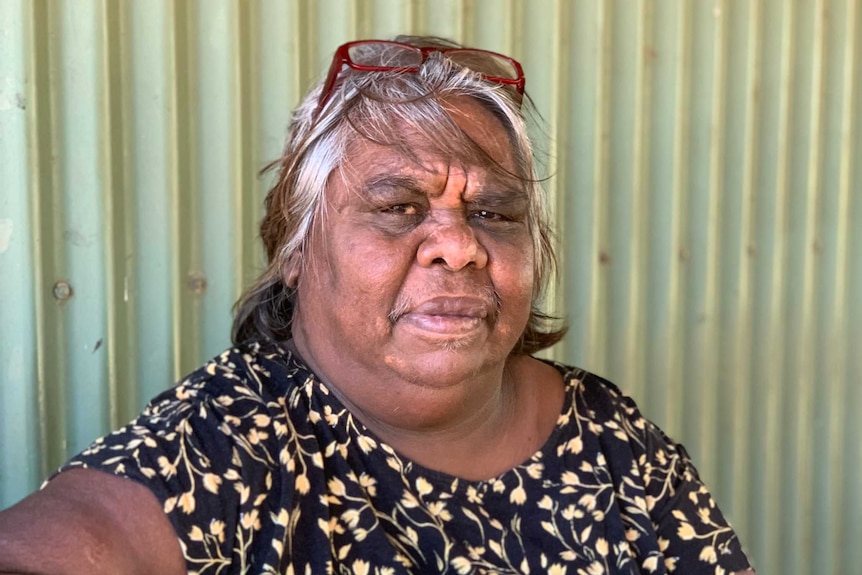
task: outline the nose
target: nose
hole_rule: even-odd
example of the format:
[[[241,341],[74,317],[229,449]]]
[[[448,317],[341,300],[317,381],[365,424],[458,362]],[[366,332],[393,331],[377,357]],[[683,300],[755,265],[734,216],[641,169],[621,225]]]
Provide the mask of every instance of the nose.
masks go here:
[[[417,254],[418,263],[424,267],[429,267],[439,264],[451,271],[458,271],[471,264],[477,268],[484,268],[488,261],[488,254],[477,238],[474,231],[461,214],[457,216],[453,214],[444,221],[434,222],[434,227],[420,244]]]

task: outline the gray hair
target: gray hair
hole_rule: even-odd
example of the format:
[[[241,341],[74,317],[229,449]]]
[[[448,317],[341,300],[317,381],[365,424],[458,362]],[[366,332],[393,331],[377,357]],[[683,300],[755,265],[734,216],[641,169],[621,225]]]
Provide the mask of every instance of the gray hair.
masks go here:
[[[266,211],[260,230],[268,262],[267,270],[244,293],[234,307],[233,340],[235,344],[257,341],[283,342],[291,338],[290,324],[295,303],[295,290],[285,283],[284,272],[289,261],[302,261],[314,222],[321,217],[328,180],[333,171],[343,168],[350,143],[361,137],[394,148],[419,162],[415,141],[424,141],[421,149],[518,178],[526,188],[529,196],[528,225],[533,242],[534,266],[533,302],[529,321],[513,353],[534,353],[559,341],[566,331],[557,319],[543,313],[538,305],[550,278],[554,275],[556,260],[542,187],[535,173],[532,144],[527,132],[520,94],[511,88],[485,79],[478,73],[446,58],[445,53],[432,52],[416,73],[364,72],[345,68],[324,107],[318,110],[323,83],[322,78],[294,110],[283,155],[266,169],[277,169],[277,179],[265,200]],[[442,102],[457,95],[476,99],[497,118],[509,136],[516,173],[509,172],[457,126]],[[395,41],[420,46],[448,48],[461,46],[436,37],[401,37]],[[407,129],[394,134],[393,125],[403,126]],[[378,53],[381,62],[387,57],[385,48]]]

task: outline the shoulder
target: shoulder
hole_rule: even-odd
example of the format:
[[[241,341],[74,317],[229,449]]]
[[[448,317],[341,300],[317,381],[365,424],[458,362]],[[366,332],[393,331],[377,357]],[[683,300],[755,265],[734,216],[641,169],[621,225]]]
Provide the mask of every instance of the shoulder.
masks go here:
[[[290,415],[287,405],[289,398],[310,376],[306,368],[280,348],[251,345],[227,350],[187,376],[182,381],[153,399],[135,420],[95,442],[68,463],[65,467],[94,467],[149,483],[158,476],[168,482],[177,476],[179,463],[186,460],[202,463],[190,466],[211,483],[213,471],[231,478],[238,463],[247,460],[266,469],[277,466],[280,450],[289,426],[286,420]]]
[[[127,478],[144,485],[154,495],[182,541],[185,555],[203,560],[231,550],[239,540],[250,542],[253,533],[270,524],[259,508],[291,508],[293,475],[287,462],[300,436],[309,425],[303,401],[311,373],[289,353],[275,347],[266,348],[255,345],[227,350],[151,401],[139,417],[124,427],[98,440],[66,464],[61,471],[80,468],[92,469]]]
[[[553,362],[551,364],[562,374],[567,394],[571,396],[574,409],[595,423],[628,420],[640,427],[645,423],[636,402],[612,382],[598,375],[579,367]]]
[[[609,380],[580,368],[555,364],[562,373],[566,383],[567,407],[564,418],[574,423],[573,432],[586,441],[591,442],[606,458],[609,466],[627,474],[633,465],[641,479],[648,487],[652,484],[662,485],[668,474],[677,474],[690,480],[699,481],[696,471],[685,448],[666,434],[659,426],[643,415],[635,401]]]
[[[160,423],[170,424],[208,410],[229,415],[235,412],[245,413],[251,408],[283,409],[287,396],[298,386],[303,384],[310,376],[309,370],[291,354],[274,345],[251,344],[226,350],[186,376],[179,382],[151,400],[136,421],[158,427]]]
[[[231,348],[213,358],[181,380],[174,388],[156,398],[151,404],[164,398],[171,397],[171,390],[176,395],[182,395],[183,400],[192,400],[196,398],[206,398],[221,394],[234,395],[255,396],[263,399],[287,395],[292,387],[303,382],[310,376],[310,372],[292,353],[272,344],[263,345],[255,343]]]

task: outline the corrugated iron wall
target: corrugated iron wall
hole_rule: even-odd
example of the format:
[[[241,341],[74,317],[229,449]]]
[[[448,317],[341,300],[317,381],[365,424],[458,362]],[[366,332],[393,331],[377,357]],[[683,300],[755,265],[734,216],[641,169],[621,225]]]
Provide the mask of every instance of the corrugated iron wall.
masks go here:
[[[228,344],[231,304],[262,263],[255,230],[265,189],[257,170],[278,154],[290,110],[340,42],[355,38],[426,32],[515,55],[526,67],[528,89],[547,122],[546,161],[562,247],[562,275],[553,296],[572,329],[554,356],[609,376],[636,397],[645,413],[686,444],[762,573],[862,573],[862,136],[862,7],[859,0],[319,0],[0,0],[0,507],[18,500],[72,452],[135,415],[148,398]]]

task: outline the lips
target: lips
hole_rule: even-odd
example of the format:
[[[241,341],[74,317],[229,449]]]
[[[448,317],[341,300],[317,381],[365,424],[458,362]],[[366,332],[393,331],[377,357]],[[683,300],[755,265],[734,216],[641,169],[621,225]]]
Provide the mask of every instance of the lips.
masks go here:
[[[400,316],[399,320],[432,336],[453,337],[468,335],[484,327],[488,318],[493,314],[494,305],[483,299],[467,296],[442,296],[423,301],[418,305],[409,309]]]
[[[440,296],[426,301],[420,304],[407,313],[411,313],[424,315],[457,316],[476,318],[483,319],[489,315],[490,304],[484,300],[476,297],[460,296]]]

